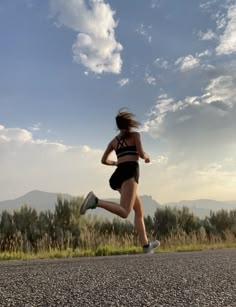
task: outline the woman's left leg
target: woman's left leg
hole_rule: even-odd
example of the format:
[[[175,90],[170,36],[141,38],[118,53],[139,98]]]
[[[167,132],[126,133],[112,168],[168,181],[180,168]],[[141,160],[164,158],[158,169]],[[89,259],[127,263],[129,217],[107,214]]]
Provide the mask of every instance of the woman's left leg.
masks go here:
[[[108,210],[108,211],[117,215],[123,218],[127,218],[134,205],[135,199],[136,198],[137,184],[133,178],[126,180],[122,185],[121,189],[119,191],[121,196],[120,199],[120,205],[116,203],[102,200],[98,199],[97,206],[98,207]]]

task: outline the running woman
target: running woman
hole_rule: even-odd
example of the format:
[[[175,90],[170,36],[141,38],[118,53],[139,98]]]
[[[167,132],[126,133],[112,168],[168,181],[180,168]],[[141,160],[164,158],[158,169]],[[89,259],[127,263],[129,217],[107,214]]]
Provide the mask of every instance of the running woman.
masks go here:
[[[140,124],[134,119],[134,114],[120,110],[116,117],[116,124],[119,131],[119,134],[112,139],[108,145],[102,157],[101,162],[103,164],[111,166],[116,166],[116,169],[110,178],[109,182],[112,189],[118,191],[120,194],[120,204],[99,199],[96,196],[93,192],[88,193],[81,207],[80,214],[85,214],[88,209],[94,209],[98,207],[105,209],[114,214],[122,218],[127,218],[133,208],[135,215],[134,221],[135,227],[142,245],[144,253],[148,253],[153,252],[154,249],[160,246],[160,242],[157,240],[149,242],[147,236],[144,221],[143,205],[137,193],[137,188],[139,180],[139,158],[144,159],[145,163],[149,163],[150,159],[147,153],[143,149],[140,133],[133,131],[134,128],[138,128]],[[117,157],[117,161],[110,160],[109,156],[114,150]]]

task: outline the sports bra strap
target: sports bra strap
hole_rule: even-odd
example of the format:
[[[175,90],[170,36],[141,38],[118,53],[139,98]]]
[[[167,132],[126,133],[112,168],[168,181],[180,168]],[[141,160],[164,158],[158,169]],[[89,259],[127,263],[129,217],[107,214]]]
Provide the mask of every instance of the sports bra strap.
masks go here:
[[[119,148],[123,148],[128,146],[128,145],[125,141],[125,139],[120,138],[116,137],[117,141],[118,141],[117,146],[117,151]]]

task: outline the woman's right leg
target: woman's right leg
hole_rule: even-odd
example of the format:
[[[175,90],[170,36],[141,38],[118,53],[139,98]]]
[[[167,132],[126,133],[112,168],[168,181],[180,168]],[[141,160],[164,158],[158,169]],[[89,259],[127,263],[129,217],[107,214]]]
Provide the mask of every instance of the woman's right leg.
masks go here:
[[[147,238],[145,226],[144,221],[143,206],[141,201],[139,197],[137,196],[136,195],[135,203],[133,208],[135,212],[135,226],[139,236],[140,241],[143,247],[143,251],[144,253],[148,253],[152,252],[157,248],[160,246],[160,242],[157,240],[150,242],[149,242]]]
[[[148,239],[146,233],[145,225],[144,220],[143,205],[139,197],[137,195],[135,201],[133,208],[133,209],[135,213],[134,222],[136,230],[138,234],[139,238],[140,241],[143,246],[148,244]]]

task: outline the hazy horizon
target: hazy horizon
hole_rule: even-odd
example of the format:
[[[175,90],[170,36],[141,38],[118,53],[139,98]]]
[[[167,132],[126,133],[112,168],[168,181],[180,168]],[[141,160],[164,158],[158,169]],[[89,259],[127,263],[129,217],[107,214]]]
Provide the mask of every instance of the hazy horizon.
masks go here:
[[[205,201],[224,202],[232,202],[232,203],[236,202],[236,198],[235,200],[229,200],[231,201],[224,200],[220,201],[216,199],[198,198],[200,199],[182,199],[174,201],[161,203],[156,198],[149,194],[139,194],[140,197],[149,197],[155,201],[160,205],[164,205],[170,203],[179,203],[184,202]],[[28,195],[29,194],[37,192],[42,193],[54,194],[61,195],[68,195],[72,197],[83,197],[86,195],[82,194],[78,194],[74,195],[66,192],[60,191],[62,192],[45,191],[39,190],[35,189],[37,190],[31,190],[23,194],[19,195],[14,198],[10,199],[6,199],[0,200],[0,202],[8,201],[12,201],[23,197]],[[113,197],[104,198],[107,199],[119,199],[120,195],[117,193],[118,194],[114,194]]]
[[[236,52],[236,5],[234,0],[197,1],[143,0],[136,3],[111,0],[49,0],[45,1],[27,0],[2,0],[0,4],[0,32],[1,36],[0,63],[1,70],[0,77],[0,200],[14,199],[32,190],[59,191],[73,195],[85,195],[92,189],[100,198],[115,198],[119,195],[110,189],[107,181],[115,168],[100,164],[101,157],[108,143],[116,133],[114,117],[120,108],[128,107],[141,123],[140,131],[145,151],[150,155],[151,164],[140,161],[140,176],[139,195],[150,195],[160,203],[185,200],[210,199],[221,201],[232,201],[236,200]]]

